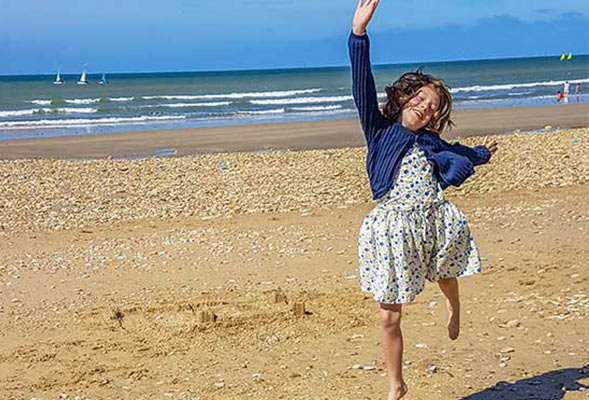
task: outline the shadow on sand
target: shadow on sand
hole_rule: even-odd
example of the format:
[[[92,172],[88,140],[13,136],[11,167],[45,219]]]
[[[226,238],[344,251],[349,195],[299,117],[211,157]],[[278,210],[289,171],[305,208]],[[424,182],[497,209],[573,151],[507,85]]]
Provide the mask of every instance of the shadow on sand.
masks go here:
[[[589,378],[589,365],[581,368],[571,368],[558,370],[545,373],[534,377],[521,380],[514,383],[510,383],[502,381],[489,388],[462,398],[459,400],[558,400],[564,398],[566,392],[573,391],[586,390],[589,394],[589,387],[577,381],[584,379]]]

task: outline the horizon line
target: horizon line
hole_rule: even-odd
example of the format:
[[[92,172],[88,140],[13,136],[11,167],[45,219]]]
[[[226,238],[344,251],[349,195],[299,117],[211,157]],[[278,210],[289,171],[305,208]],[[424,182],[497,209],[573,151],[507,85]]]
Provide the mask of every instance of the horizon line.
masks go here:
[[[114,71],[108,72],[106,71],[87,73],[87,75],[92,75],[109,74],[114,75],[147,74],[180,74],[184,73],[188,74],[193,73],[201,74],[216,73],[232,73],[249,72],[272,71],[279,71],[321,69],[329,69],[350,68],[348,64],[343,65],[311,66],[280,67],[272,68],[227,69],[199,70],[169,70],[165,71],[161,70],[147,71]],[[410,65],[422,63],[428,64],[485,61],[510,60],[519,59],[561,57],[562,53],[561,54],[537,56],[497,57],[487,58],[461,59],[430,61],[417,61],[397,63],[382,63],[372,64],[373,67],[395,66]],[[53,76],[55,73],[36,73],[22,74],[16,73],[0,74],[0,77],[15,77],[38,76]],[[85,68],[83,67],[77,72],[66,72],[60,71],[61,75],[78,75]],[[588,53],[573,54],[573,57],[584,57],[589,56],[589,52]]]

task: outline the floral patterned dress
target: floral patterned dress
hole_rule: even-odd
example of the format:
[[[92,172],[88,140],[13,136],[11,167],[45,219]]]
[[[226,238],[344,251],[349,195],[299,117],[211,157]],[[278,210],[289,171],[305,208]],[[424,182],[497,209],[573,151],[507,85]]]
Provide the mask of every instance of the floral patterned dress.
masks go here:
[[[359,235],[359,270],[362,290],[370,293],[378,303],[397,304],[410,302],[423,290],[426,279],[432,282],[442,279],[472,275],[481,272],[479,252],[470,232],[465,216],[454,204],[444,199],[443,192],[434,174],[433,165],[427,160],[423,151],[415,144],[404,157],[395,184],[387,194],[377,201],[377,206],[364,218]]]

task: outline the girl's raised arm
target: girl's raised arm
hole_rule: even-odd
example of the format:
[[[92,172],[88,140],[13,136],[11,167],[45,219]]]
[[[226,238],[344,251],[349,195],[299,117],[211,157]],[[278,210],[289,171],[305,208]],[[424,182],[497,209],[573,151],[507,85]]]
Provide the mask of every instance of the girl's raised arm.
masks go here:
[[[352,90],[355,104],[358,109],[361,124],[368,144],[373,139],[378,130],[388,125],[386,118],[382,115],[378,107],[377,94],[374,79],[372,74],[369,50],[370,43],[366,32],[366,28],[371,19],[380,0],[359,0],[352,24],[352,33],[350,36],[348,44],[352,70]]]

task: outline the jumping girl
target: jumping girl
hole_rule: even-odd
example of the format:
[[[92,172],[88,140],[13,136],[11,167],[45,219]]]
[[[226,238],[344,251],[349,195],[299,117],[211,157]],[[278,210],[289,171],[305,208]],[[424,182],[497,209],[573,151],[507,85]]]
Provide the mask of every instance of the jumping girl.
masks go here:
[[[468,147],[443,141],[440,136],[445,129],[453,125],[450,119],[452,100],[449,90],[441,80],[418,71],[405,74],[385,89],[387,100],[383,107],[379,109],[374,79],[372,75],[366,28],[380,0],[359,0],[353,20],[353,29],[348,41],[352,68],[353,94],[368,149],[367,170],[374,199],[378,204],[364,219],[359,232],[359,270],[362,290],[370,293],[380,305],[380,318],[383,349],[390,380],[389,400],[400,400],[408,390],[402,375],[403,338],[400,325],[402,304],[411,302],[423,290],[426,279],[437,283],[445,297],[448,310],[448,333],[451,340],[458,339],[460,323],[460,309],[458,283],[456,278],[481,273],[479,253],[463,214],[454,204],[444,199],[443,190],[451,185],[458,186],[474,173],[474,167],[488,162],[498,145],[494,141],[485,146]]]

